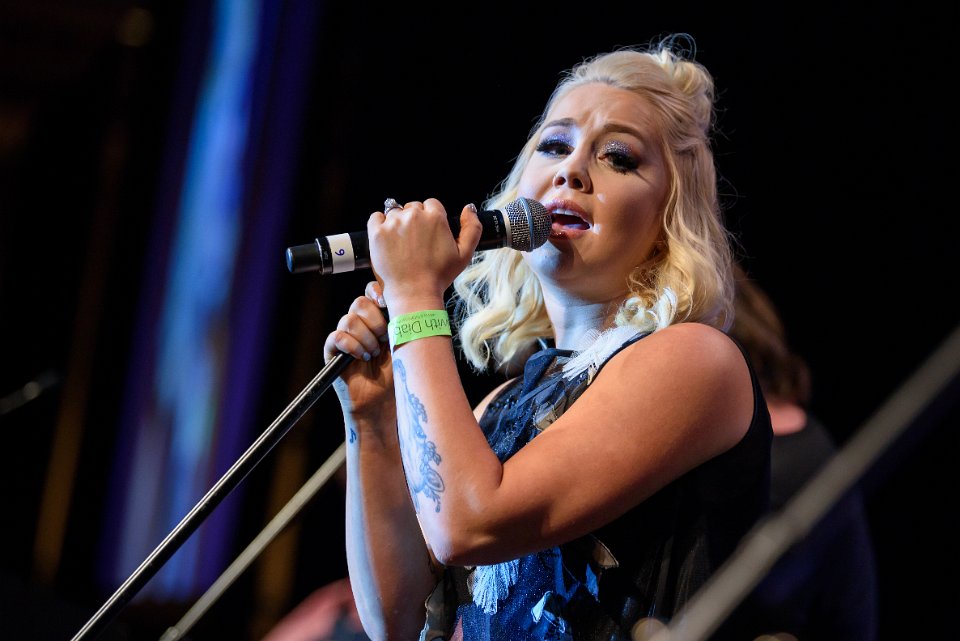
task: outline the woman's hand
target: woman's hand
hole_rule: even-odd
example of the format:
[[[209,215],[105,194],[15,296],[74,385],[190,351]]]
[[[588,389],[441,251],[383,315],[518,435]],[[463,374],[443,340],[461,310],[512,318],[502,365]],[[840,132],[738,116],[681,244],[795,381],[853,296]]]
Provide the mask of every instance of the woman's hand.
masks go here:
[[[337,329],[329,334],[324,344],[324,361],[329,362],[339,351],[356,358],[334,383],[334,388],[343,408],[345,416],[349,413],[355,418],[367,416],[373,418],[382,413],[385,407],[393,407],[394,397],[391,356],[387,336],[387,322],[382,309],[383,294],[381,285],[375,280],[366,286],[364,295],[355,299],[347,312],[338,322]]]
[[[412,310],[442,307],[444,293],[456,277],[470,262],[481,235],[482,227],[473,204],[465,207],[460,214],[461,229],[456,239],[451,232],[445,208],[437,199],[428,199],[422,203],[417,201],[408,203],[401,208],[392,208],[387,213],[375,212],[368,221],[367,227],[371,261],[383,285],[383,295],[392,313],[405,313]],[[402,301],[407,304],[394,308]]]

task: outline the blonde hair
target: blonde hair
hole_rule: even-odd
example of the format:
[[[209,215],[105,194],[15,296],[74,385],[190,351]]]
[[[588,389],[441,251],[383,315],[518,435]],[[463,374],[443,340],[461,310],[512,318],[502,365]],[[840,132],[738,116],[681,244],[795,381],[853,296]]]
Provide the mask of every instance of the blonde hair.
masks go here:
[[[624,48],[584,60],[563,75],[513,167],[496,194],[484,203],[486,209],[501,207],[517,198],[519,181],[538,143],[540,129],[552,107],[572,90],[587,83],[602,83],[634,92],[651,104],[659,127],[670,183],[663,215],[661,234],[654,255],[633,270],[628,279],[631,293],[616,315],[615,326],[631,325],[642,331],[656,331],[676,322],[696,321],[727,330],[732,318],[731,240],[722,222],[717,196],[717,180],[709,137],[714,124],[714,84],[711,74],[701,65],[674,50],[680,40],[690,38],[682,35],[667,38],[647,49]],[[452,302],[459,322],[459,344],[466,358],[476,370],[487,370],[492,358],[498,368],[510,371],[521,365],[535,348],[539,338],[553,336],[552,327],[546,313],[539,282],[515,250],[503,249],[478,252],[472,264],[455,279]]]

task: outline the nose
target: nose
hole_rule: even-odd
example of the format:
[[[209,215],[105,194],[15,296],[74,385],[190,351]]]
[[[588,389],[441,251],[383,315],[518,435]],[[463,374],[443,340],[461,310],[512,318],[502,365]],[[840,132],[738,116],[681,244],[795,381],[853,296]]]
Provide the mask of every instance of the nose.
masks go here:
[[[559,166],[553,180],[554,187],[559,187],[563,186],[580,191],[589,191],[591,187],[587,162],[584,158],[581,158],[581,154],[573,153],[566,158]]]

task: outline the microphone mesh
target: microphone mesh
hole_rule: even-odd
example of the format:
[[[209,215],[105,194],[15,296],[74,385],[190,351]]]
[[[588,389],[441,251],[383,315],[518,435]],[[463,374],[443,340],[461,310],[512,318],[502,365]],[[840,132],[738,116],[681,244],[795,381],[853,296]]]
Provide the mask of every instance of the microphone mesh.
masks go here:
[[[546,242],[550,235],[552,223],[549,213],[540,202],[526,198],[520,198],[507,205],[504,209],[510,223],[510,235],[508,246],[513,249],[523,251],[532,251]]]

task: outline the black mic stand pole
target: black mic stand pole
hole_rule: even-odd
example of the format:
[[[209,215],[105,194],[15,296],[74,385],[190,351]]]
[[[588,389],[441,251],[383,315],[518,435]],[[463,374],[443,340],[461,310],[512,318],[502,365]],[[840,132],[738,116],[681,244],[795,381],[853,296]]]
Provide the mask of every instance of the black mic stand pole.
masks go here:
[[[340,352],[327,364],[207,493],[141,564],[71,640],[78,641],[96,638],[118,613],[156,573],[217,506],[287,433],[352,361],[352,357]]]
[[[346,442],[338,447],[256,537],[182,617],[177,623],[166,630],[159,641],[177,641],[183,638],[206,612],[241,575],[259,555],[287,526],[344,463],[346,456]]]

